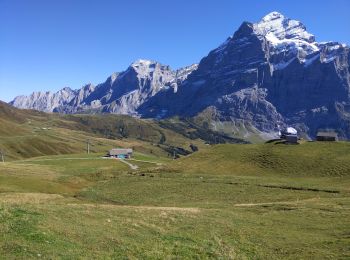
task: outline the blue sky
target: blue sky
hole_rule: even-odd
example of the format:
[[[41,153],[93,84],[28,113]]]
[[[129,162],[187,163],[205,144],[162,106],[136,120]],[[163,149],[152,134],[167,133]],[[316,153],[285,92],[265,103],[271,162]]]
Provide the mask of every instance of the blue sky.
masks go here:
[[[255,22],[271,11],[279,11],[288,17],[302,21],[310,32],[316,35],[317,41],[328,41],[332,40],[350,44],[350,0],[323,1],[305,0],[284,1],[280,0],[170,0],[139,0],[117,1],[98,0],[93,1],[65,0],[0,0],[0,100],[9,101],[15,96],[41,90],[51,90],[56,91],[66,86],[76,89],[89,82],[96,84],[103,82],[113,72],[125,70],[128,65],[139,58],[156,60],[176,68],[197,62],[221,43],[236,30],[243,21]]]

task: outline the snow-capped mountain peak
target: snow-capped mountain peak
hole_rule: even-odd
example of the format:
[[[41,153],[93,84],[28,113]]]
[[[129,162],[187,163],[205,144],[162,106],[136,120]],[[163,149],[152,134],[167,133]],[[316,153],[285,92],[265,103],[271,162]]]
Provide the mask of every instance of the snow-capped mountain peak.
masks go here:
[[[284,15],[276,11],[274,11],[270,13],[263,17],[261,20],[262,21],[266,22],[278,19],[284,19]]]
[[[271,12],[256,23],[252,25],[254,33],[261,39],[265,40],[268,44],[268,49],[271,73],[277,70],[280,70],[285,68],[294,61],[297,60],[307,66],[318,59],[319,59],[320,46],[315,40],[315,36],[307,31],[305,26],[299,21],[288,18],[277,12]]]
[[[165,65],[163,65],[160,63],[156,61],[149,60],[143,59],[139,59],[132,63],[129,68],[133,70],[137,73],[139,79],[140,78],[149,78],[153,77],[153,74],[162,74],[167,71],[171,70],[169,66]]]
[[[279,40],[289,39],[302,40],[311,43],[315,41],[315,37],[311,34],[306,31],[306,27],[299,21],[290,19],[286,17],[280,13],[276,12],[272,12],[262,18],[260,22],[254,24],[253,26],[256,33],[270,38],[271,39],[275,38]]]
[[[135,61],[130,65],[133,66],[149,66],[151,64],[158,63],[155,61],[144,59],[139,59]]]
[[[299,21],[291,19],[278,12],[271,12],[265,16],[258,22],[254,23],[244,22],[236,32],[214,51],[215,53],[219,54],[217,57],[217,64],[221,67],[220,63],[224,54],[230,49],[233,51],[237,48],[244,48],[248,46],[254,41],[251,37],[255,38],[257,37],[260,41],[265,42],[269,59],[271,73],[277,70],[283,69],[297,59],[302,63],[307,65],[312,62],[318,59],[315,57],[320,51],[320,47],[316,41],[314,35],[308,32],[307,31],[305,26]]]
[[[158,64],[160,64],[156,61],[143,59],[139,59],[135,61],[129,66],[135,69],[136,69],[143,68],[141,69],[153,68]]]

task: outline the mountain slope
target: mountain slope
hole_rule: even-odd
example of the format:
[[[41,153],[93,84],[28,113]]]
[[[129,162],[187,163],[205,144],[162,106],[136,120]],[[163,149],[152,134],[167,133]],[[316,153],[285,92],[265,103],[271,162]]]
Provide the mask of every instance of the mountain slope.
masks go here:
[[[193,72],[175,94],[171,92],[160,93],[141,107],[142,113],[145,117],[154,117],[162,110],[165,117],[181,114],[181,115],[194,116],[203,111],[209,109],[215,111],[216,119],[221,122],[236,122],[241,120],[263,132],[276,132],[278,125],[290,124],[311,135],[315,134],[318,128],[335,128],[345,136],[349,136],[350,132],[343,122],[348,120],[346,111],[349,98],[350,75],[349,70],[349,46],[335,42],[317,43],[313,35],[307,32],[305,26],[298,21],[292,20],[277,12],[273,12],[264,17],[260,22],[253,24],[245,21],[237,31],[220,46],[212,51],[200,62],[197,70]]]
[[[150,153],[161,156],[186,155],[204,147],[206,143],[247,143],[242,140],[229,137],[214,131],[208,130],[191,122],[181,121],[157,121],[140,119],[125,115],[65,115],[39,112],[34,110],[20,110],[0,101],[0,150],[5,151],[7,159],[16,159],[47,155],[74,153],[85,153],[87,139],[91,140],[91,152],[105,152],[113,147],[133,147],[137,152]]]

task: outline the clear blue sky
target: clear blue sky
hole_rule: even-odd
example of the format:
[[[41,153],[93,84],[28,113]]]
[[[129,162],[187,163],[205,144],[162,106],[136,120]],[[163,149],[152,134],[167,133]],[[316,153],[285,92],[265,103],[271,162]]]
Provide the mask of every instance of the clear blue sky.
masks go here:
[[[255,22],[271,11],[278,11],[293,19],[301,20],[307,27],[308,31],[316,35],[317,41],[327,41],[332,40],[350,44],[350,0],[334,0],[330,1],[316,0],[220,0],[118,0],[113,1],[101,0],[0,0],[0,100],[9,101],[15,96],[41,90],[58,90],[66,86],[76,89],[89,82],[96,84],[104,81],[111,73],[124,70],[133,61],[139,58],[152,59],[176,68],[197,62],[211,50],[216,47],[235,31],[243,21]]]

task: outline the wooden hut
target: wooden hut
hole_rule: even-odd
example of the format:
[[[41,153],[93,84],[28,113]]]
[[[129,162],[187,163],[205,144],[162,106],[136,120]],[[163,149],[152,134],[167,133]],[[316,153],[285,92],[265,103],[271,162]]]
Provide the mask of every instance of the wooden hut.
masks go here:
[[[338,134],[336,132],[332,131],[320,131],[317,133],[316,140],[319,141],[338,141]]]
[[[111,149],[108,154],[111,157],[119,158],[122,159],[126,159],[131,158],[132,154],[133,154],[133,150],[129,148],[114,148],[116,149]]]

